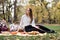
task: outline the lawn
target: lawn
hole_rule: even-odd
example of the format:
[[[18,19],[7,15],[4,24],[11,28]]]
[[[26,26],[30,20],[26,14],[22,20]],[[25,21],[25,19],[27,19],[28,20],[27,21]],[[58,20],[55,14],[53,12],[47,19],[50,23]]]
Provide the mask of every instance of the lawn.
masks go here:
[[[45,36],[19,36],[15,35],[9,36],[0,36],[0,40],[60,40],[60,26],[50,25],[45,25],[47,28],[55,30],[57,33],[52,34],[54,33],[49,33]]]
[[[57,32],[60,32],[60,26],[48,25],[50,26],[46,25],[44,25],[48,28],[54,30]]]

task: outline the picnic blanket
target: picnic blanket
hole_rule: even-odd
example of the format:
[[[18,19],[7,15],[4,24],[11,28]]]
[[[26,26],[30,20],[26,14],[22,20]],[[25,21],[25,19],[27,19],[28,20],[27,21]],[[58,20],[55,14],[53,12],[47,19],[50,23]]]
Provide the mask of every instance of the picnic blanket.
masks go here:
[[[60,35],[56,34],[53,34],[49,33],[48,35],[48,33],[44,35],[40,34],[41,33],[34,35],[28,33],[20,32],[15,33],[17,34],[13,34],[10,32],[3,32],[1,33],[0,34],[0,40],[51,40],[49,39],[54,40],[60,40]]]
[[[30,33],[22,32],[13,33],[11,32],[6,31],[1,33],[0,34],[0,35],[7,36],[15,35],[24,36],[39,36],[37,35],[43,36],[47,34],[48,33],[43,34],[39,33],[33,34],[35,33],[29,32]]]

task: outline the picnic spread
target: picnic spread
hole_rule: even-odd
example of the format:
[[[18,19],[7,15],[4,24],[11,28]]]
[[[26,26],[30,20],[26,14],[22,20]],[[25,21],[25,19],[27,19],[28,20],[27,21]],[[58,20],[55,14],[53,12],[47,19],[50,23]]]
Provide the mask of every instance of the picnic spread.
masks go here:
[[[30,32],[26,33],[28,32],[18,32],[14,31],[16,32],[3,31],[0,33],[0,40],[14,40],[12,39],[17,40],[44,40],[42,39],[48,40],[52,39],[53,40],[58,40],[59,39],[59,35],[55,34],[46,34],[48,33],[42,34],[35,31]]]
[[[15,32],[17,31],[13,32],[3,31],[0,33],[0,35],[7,36],[14,35],[25,36],[39,36],[37,35],[43,36],[47,34],[45,33],[46,34],[42,34],[40,33],[35,31],[29,32]]]

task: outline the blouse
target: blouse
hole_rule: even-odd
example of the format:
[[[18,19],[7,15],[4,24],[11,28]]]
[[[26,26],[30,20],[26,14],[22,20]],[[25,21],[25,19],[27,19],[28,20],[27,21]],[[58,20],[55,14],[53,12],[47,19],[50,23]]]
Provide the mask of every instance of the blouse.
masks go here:
[[[24,29],[26,25],[27,26],[30,25],[35,26],[35,24],[34,17],[31,23],[30,22],[31,18],[30,20],[30,16],[29,18],[25,13],[21,18],[20,25],[20,29]]]

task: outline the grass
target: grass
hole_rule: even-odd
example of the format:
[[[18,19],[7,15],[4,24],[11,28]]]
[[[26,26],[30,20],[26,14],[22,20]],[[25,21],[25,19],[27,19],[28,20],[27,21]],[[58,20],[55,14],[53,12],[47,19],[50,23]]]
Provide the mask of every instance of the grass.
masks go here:
[[[54,26],[48,25],[50,26],[46,26],[47,28],[57,31],[55,32],[60,32],[60,26]]]
[[[50,33],[49,33],[45,36],[29,36],[31,37],[27,36],[25,37],[23,36],[19,36],[15,35],[9,36],[0,36],[0,40],[60,40],[60,33],[59,35],[60,31],[60,26],[50,25],[45,25],[47,28],[52,29],[58,32],[54,34]]]

